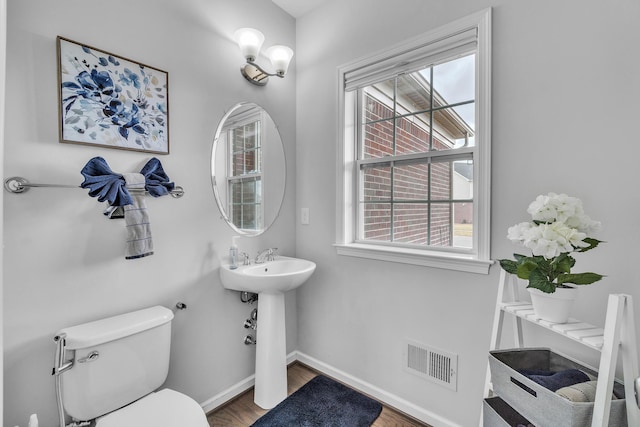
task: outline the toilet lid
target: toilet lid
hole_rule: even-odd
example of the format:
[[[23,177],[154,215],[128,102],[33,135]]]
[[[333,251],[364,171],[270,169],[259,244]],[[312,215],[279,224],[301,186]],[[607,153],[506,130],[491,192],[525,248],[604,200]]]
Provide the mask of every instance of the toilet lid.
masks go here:
[[[96,427],[139,427],[143,426],[164,427],[209,427],[204,411],[198,403],[186,395],[170,389],[165,389],[152,393],[125,407],[101,417],[96,420]]]

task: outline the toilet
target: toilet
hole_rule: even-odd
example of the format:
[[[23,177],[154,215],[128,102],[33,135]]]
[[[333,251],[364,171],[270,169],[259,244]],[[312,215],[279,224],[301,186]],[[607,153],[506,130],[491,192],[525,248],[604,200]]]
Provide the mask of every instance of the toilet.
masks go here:
[[[55,340],[58,344],[54,374],[57,378],[56,389],[61,422],[67,414],[76,422],[92,421],[96,427],[209,427],[206,416],[200,405],[190,397],[168,388],[157,390],[164,382],[168,374],[170,351],[172,311],[161,305],[63,329],[56,335]]]

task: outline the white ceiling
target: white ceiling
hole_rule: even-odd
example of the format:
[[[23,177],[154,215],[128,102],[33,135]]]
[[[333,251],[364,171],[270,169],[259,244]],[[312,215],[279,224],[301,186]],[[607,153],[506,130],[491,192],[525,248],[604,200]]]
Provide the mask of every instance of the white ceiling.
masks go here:
[[[297,19],[321,5],[331,0],[272,0],[275,4],[284,10],[292,16]]]

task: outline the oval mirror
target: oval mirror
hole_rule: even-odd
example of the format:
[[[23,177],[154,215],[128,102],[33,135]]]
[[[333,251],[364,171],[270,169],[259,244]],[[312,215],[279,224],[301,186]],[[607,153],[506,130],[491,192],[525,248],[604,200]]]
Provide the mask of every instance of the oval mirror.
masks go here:
[[[240,234],[249,236],[261,234],[272,225],[278,214],[284,197],[286,169],[283,145],[276,125],[268,113],[257,104],[244,102],[235,105],[224,115],[218,126],[213,143],[211,162],[211,172],[214,195],[223,218],[231,228]]]

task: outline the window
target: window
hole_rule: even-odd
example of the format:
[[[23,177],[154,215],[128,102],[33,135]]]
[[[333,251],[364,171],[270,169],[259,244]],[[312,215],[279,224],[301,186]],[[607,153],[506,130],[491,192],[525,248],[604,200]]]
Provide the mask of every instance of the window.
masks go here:
[[[227,176],[227,191],[230,196],[228,200],[228,209],[230,220],[240,230],[259,230],[263,229],[262,176],[262,120],[258,112],[251,110],[246,114],[235,121],[225,130],[226,136],[228,157]]]
[[[416,38],[386,51],[340,68],[339,73],[342,87],[340,101],[340,167],[344,172],[338,186],[339,221],[336,246],[339,254],[486,273],[491,262],[489,256],[490,103],[489,56],[490,9]]]

